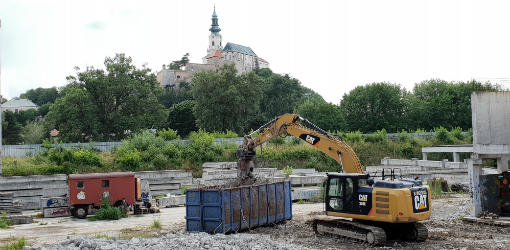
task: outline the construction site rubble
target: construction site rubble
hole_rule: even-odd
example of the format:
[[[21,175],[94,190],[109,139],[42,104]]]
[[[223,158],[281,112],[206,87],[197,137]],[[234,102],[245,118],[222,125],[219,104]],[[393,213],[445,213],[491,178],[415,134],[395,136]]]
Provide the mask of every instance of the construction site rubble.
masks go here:
[[[290,243],[283,241],[272,241],[269,236],[264,236],[249,234],[238,234],[224,235],[222,234],[212,235],[205,233],[180,233],[174,234],[170,233],[156,238],[149,238],[135,237],[129,240],[125,239],[120,240],[115,235],[110,241],[106,238],[90,238],[86,236],[66,239],[49,247],[36,247],[34,248],[26,246],[22,249],[27,250],[37,249],[44,250],[71,249],[79,249],[84,250],[95,249],[99,250],[134,249],[188,249],[193,250],[200,249],[223,250],[254,249],[254,250],[271,249],[314,249],[304,246]]]

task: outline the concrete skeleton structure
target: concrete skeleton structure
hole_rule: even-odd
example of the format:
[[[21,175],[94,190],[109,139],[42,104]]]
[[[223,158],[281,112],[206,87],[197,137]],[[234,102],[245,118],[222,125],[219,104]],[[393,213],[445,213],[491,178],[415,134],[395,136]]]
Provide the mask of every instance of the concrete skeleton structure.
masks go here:
[[[207,55],[202,58],[202,64],[192,63],[187,63],[184,70],[179,70],[167,69],[167,65],[163,65],[162,70],[157,73],[157,80],[161,87],[167,88],[169,87],[177,89],[181,88],[180,84],[183,82],[190,83],[195,73],[207,70],[217,70],[225,64],[234,64],[238,72],[238,75],[248,73],[258,68],[258,69],[269,68],[269,63],[265,60],[257,56],[253,50],[249,47],[229,42],[223,46],[221,31],[218,22],[218,16],[214,9],[210,31],[208,48],[207,49]]]
[[[0,178],[2,175],[2,112],[0,112]],[[3,99],[1,93],[1,55],[0,58],[0,111],[1,109],[1,100]],[[1,19],[0,21],[0,30],[1,28]],[[0,52],[1,50],[1,45],[0,47]],[[0,42],[1,44],[1,40],[0,38]]]
[[[471,208],[470,215],[475,216],[482,212],[488,211],[501,213],[501,204],[503,197],[498,196],[492,188],[498,188],[502,189],[505,182],[500,183],[503,172],[508,171],[510,156],[510,92],[473,92],[471,96],[472,117],[473,131],[473,148],[472,159],[466,160],[470,182],[470,196]],[[492,175],[483,175],[482,168],[482,159],[497,159],[497,170],[498,174]],[[499,207],[498,211],[494,210]]]
[[[460,162],[460,153],[473,153],[473,145],[472,145],[466,144],[468,145],[445,145],[428,147],[422,148],[422,150],[423,160],[427,161],[427,157],[428,153],[453,153],[453,162]]]

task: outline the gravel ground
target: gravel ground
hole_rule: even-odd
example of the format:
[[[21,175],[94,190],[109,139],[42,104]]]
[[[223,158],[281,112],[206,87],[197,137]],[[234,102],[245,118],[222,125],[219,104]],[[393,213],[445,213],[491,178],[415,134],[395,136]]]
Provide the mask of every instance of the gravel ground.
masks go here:
[[[79,249],[83,250],[94,249],[211,249],[219,250],[240,249],[376,249],[351,240],[315,236],[311,226],[311,222],[321,210],[321,204],[294,204],[293,220],[276,226],[259,228],[242,233],[226,235],[210,235],[203,233],[187,233],[183,222],[167,224],[160,230],[148,230],[146,226],[128,230],[109,232],[110,237],[106,238],[99,235],[69,235],[67,239],[43,243],[43,238],[36,239],[36,243],[23,249]],[[397,241],[388,241],[386,245],[375,247],[380,249],[506,249],[510,242],[508,238],[510,228],[496,227],[478,224],[462,222],[461,217],[469,215],[468,195],[453,197],[433,200],[431,218],[423,223],[429,228],[429,239],[420,243],[412,243]]]

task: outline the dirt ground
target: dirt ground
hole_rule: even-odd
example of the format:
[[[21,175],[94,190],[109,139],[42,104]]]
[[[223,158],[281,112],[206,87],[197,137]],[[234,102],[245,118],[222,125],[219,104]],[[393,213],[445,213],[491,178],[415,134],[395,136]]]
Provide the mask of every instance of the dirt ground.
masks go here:
[[[132,216],[118,221],[97,221],[77,220],[69,217],[51,218],[33,218],[38,223],[23,225],[18,225],[8,229],[0,229],[0,245],[4,244],[12,237],[20,238],[24,237],[28,245],[37,246],[48,246],[64,240],[69,236],[87,235],[91,236],[118,235],[124,238],[145,236],[146,237],[154,237],[164,233],[185,232],[185,207],[180,207],[161,209],[161,213],[145,215],[141,217]],[[510,228],[499,227],[463,222],[461,219],[463,214],[458,212],[462,205],[465,213],[468,195],[462,196],[438,199],[433,200],[432,204],[433,214],[431,219],[424,222],[429,230],[429,239],[421,243],[410,243],[398,241],[388,241],[385,246],[376,248],[395,249],[507,249],[510,242],[509,234]],[[271,239],[302,245],[312,249],[370,249],[372,248],[349,240],[315,236],[310,223],[317,216],[318,212],[323,210],[323,204],[293,204],[293,219],[286,223],[271,227],[258,228],[244,233],[270,235]],[[155,220],[161,221],[164,229],[149,229]],[[27,211],[29,215],[34,211]],[[452,214],[459,217],[451,217]]]

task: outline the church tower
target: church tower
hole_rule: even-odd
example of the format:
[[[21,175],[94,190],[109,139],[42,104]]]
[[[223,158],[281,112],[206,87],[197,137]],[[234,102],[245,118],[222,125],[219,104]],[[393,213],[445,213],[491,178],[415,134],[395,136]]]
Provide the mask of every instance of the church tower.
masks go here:
[[[209,56],[215,50],[222,51],[223,48],[222,43],[222,38],[220,34],[221,29],[219,28],[218,19],[217,15],[215,11],[215,7],[214,6],[214,11],[212,17],[212,24],[210,29],[211,33],[209,37],[209,46],[207,51]]]

